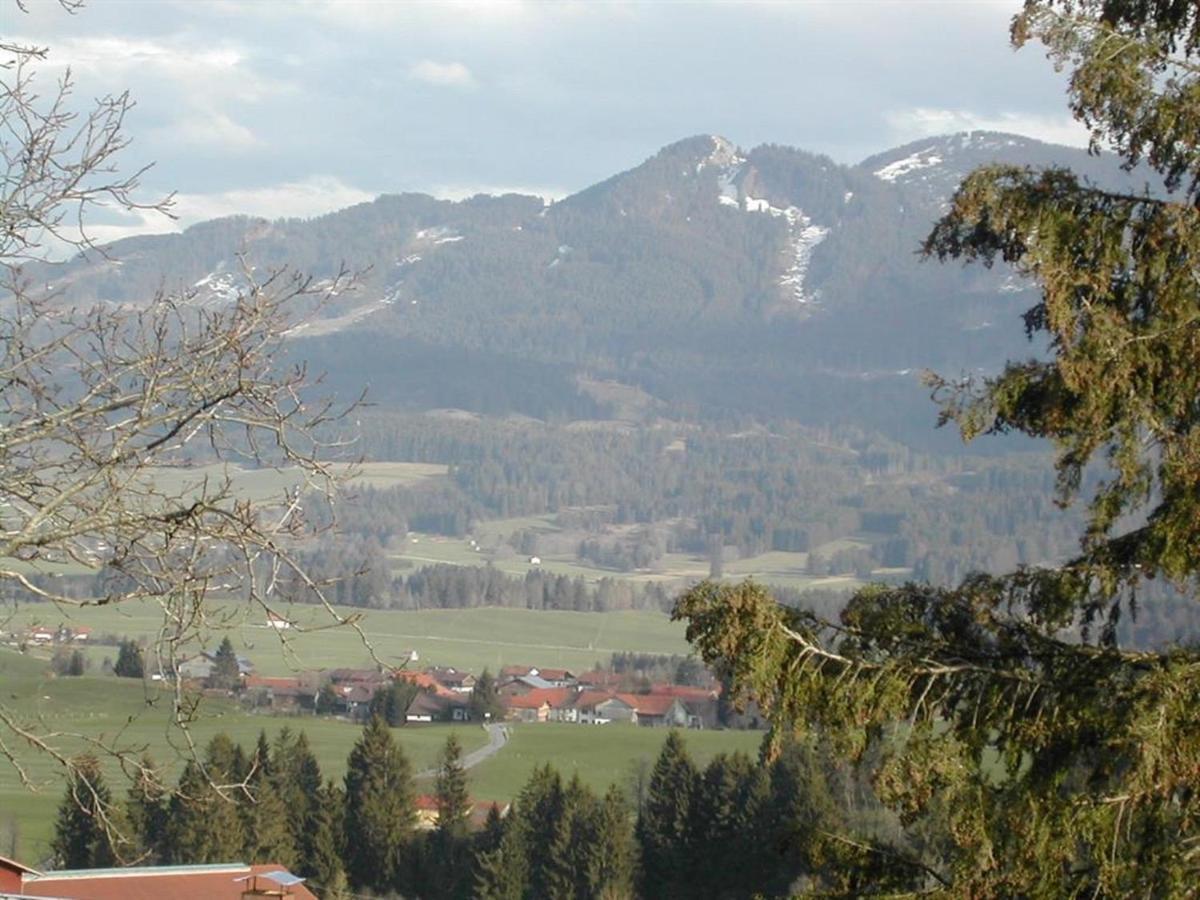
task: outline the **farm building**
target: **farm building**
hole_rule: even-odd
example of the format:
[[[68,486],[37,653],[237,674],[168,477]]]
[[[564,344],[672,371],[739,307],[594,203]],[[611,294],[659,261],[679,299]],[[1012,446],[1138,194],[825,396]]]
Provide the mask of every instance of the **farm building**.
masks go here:
[[[202,680],[211,676],[215,667],[216,653],[208,651],[203,651],[198,654],[184,659],[176,668],[180,678]],[[244,678],[254,673],[254,664],[247,658],[238,655],[237,660],[240,676]]]
[[[433,678],[440,686],[459,693],[470,693],[476,684],[476,679],[473,674],[450,667],[431,667],[425,670],[425,674]]]

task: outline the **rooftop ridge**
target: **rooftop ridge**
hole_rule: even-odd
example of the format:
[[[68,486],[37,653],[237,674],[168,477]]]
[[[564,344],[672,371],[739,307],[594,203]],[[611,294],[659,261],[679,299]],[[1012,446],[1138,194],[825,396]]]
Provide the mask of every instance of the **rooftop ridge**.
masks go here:
[[[27,877],[28,882],[73,879],[114,877],[118,878],[138,876],[143,877],[170,875],[228,872],[242,874],[251,871],[251,865],[240,862],[167,866],[87,869],[50,871]]]

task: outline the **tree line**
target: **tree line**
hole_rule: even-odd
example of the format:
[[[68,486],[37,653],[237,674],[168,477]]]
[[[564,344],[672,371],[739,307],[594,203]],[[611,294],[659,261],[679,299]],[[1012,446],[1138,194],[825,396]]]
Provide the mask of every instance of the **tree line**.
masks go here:
[[[122,800],[114,800],[95,758],[81,759],[60,805],[52,849],[58,868],[91,868],[128,864],[277,863],[306,878],[320,897],[418,897],[433,900],[589,900],[593,898],[737,898],[755,894],[777,896],[812,887],[852,892],[862,854],[832,837],[865,829],[900,834],[898,826],[882,812],[866,780],[834,761],[836,755],[816,741],[792,741],[776,757],[753,760],[743,754],[718,754],[705,768],[695,765],[679,732],[668,733],[654,767],[598,795],[575,774],[567,778],[548,764],[535,768],[506,814],[495,804],[481,818],[472,806],[458,738],[450,734],[440,754],[426,811],[437,815],[431,828],[419,829],[417,795],[411,763],[381,717],[369,720],[349,755],[342,783],[325,780],[304,734],[283,729],[271,743],[262,734],[249,752],[222,733],[211,739],[201,759],[188,761],[174,789],[164,785],[152,760],[143,758],[139,775]],[[910,864],[892,866],[895,885],[919,886],[926,874]]]

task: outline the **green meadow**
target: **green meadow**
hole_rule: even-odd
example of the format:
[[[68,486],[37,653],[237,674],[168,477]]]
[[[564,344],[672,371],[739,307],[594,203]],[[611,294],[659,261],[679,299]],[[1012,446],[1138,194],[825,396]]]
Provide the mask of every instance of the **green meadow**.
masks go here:
[[[341,616],[355,616],[362,635],[349,627],[323,628],[332,622],[327,611],[317,606],[297,605],[281,609],[299,627],[282,633],[266,626],[262,610],[212,601],[213,618],[224,618],[226,626],[212,633],[211,648],[227,633],[240,654],[249,657],[260,674],[283,675],[304,669],[370,665],[372,649],[379,660],[394,666],[416,649],[420,665],[439,664],[477,672],[517,663],[585,670],[619,651],[686,655],[689,651],[682,625],[655,611],[592,613],[488,607],[471,609],[406,611],[336,608]],[[74,609],[45,604],[24,604],[0,621],[0,630],[19,632],[35,624],[56,627],[60,624],[91,626],[94,643],[109,635],[151,640],[162,625],[162,610],[150,603]],[[84,649],[97,673],[105,657],[115,660],[117,647],[96,645]]]
[[[201,749],[213,735],[223,731],[248,749],[263,730],[271,740],[283,727],[305,732],[327,778],[341,779],[347,756],[361,729],[353,723],[304,715],[291,717],[249,714],[228,700],[204,699],[186,735],[170,721],[170,698],[160,687],[108,676],[57,678],[50,675],[45,659],[0,648],[0,683],[4,691],[4,707],[26,724],[57,733],[52,744],[66,756],[86,751],[88,742],[70,735],[78,733],[136,755],[148,751],[173,781],[190,751],[189,738]],[[471,771],[472,795],[481,800],[509,801],[517,794],[535,766],[550,762],[567,777],[577,772],[585,782],[601,791],[614,783],[624,784],[635,765],[652,765],[666,733],[662,730],[618,725],[525,724],[511,726],[511,740],[498,754]],[[0,760],[0,836],[19,859],[36,861],[45,857],[64,783],[59,767],[49,756],[26,744],[14,744],[6,733],[4,739],[16,758],[16,765]],[[447,736],[455,731],[467,752],[487,743],[482,727],[434,725],[392,729],[416,771],[432,767]],[[719,752],[741,750],[753,755],[762,736],[758,732],[687,732],[688,750],[702,764]],[[115,796],[123,794],[127,784],[116,760],[106,761],[106,774]],[[16,848],[8,843],[15,825]],[[422,782],[417,790],[428,790],[428,782]]]
[[[0,682],[5,710],[18,716],[22,724],[58,734],[51,743],[66,756],[86,752],[87,742],[69,735],[80,733],[91,739],[139,755],[145,751],[168,769],[168,778],[173,781],[189,751],[189,738],[201,749],[213,735],[223,731],[249,750],[262,730],[272,739],[283,727],[304,731],[326,777],[341,778],[347,756],[361,729],[354,723],[310,716],[281,717],[246,713],[232,702],[205,698],[186,734],[171,721],[170,695],[156,686],[109,676],[56,678],[49,674],[45,660],[0,648]],[[16,758],[16,764],[0,759],[0,835],[15,822],[19,833],[18,857],[36,861],[43,856],[52,832],[55,811],[62,796],[64,783],[58,765],[46,754],[24,743],[15,743],[7,730],[0,736]],[[455,730],[468,752],[487,742],[482,727],[438,725],[393,729],[416,771],[431,767],[448,734]],[[119,765],[111,759],[106,762],[106,773],[117,796],[125,790]],[[22,784],[22,770],[29,784]]]
[[[507,548],[502,542],[507,536],[523,530],[552,534],[559,533],[551,515],[498,520],[479,523],[474,529],[481,549],[473,548],[468,539],[413,533],[393,550],[394,574],[402,574],[425,565],[442,564],[472,566],[490,564],[509,576],[522,577],[534,569],[596,582],[605,577],[635,582],[664,582],[680,586],[709,577],[709,562],[706,557],[684,553],[665,553],[650,569],[622,572],[591,565],[569,553],[539,552],[539,564]],[[725,580],[738,580],[751,576],[763,583],[798,589],[818,588],[849,591],[863,585],[862,581],[850,575],[814,576],[807,573],[808,552],[771,551],[755,556],[724,563]],[[827,556],[840,550],[870,547],[870,540],[865,537],[847,537],[831,541],[817,548],[818,553]],[[878,570],[880,576],[905,573],[909,570]],[[500,541],[501,552],[488,551]]]
[[[644,766],[647,772],[653,766],[667,732],[661,729],[614,723],[600,726],[562,723],[530,723],[510,725],[511,740],[499,753],[470,771],[472,794],[480,799],[501,801],[511,799],[528,778],[534,767],[550,763],[567,779],[577,773],[583,782],[602,793],[611,784],[625,785],[636,766]],[[763,738],[762,731],[685,731],[684,738],[689,753],[698,765],[704,765],[719,753],[743,752],[754,758]]]

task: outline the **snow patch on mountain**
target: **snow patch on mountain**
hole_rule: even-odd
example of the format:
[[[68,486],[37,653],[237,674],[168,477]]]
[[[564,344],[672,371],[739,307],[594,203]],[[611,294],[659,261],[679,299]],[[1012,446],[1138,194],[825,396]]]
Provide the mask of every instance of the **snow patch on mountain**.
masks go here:
[[[423,229],[418,230],[415,234],[415,240],[428,241],[435,245],[456,242],[465,239],[462,235],[449,228],[440,226],[431,228]]]
[[[779,280],[780,285],[791,290],[792,299],[801,305],[815,300],[817,296],[806,291],[805,279],[814,250],[829,235],[829,229],[816,224],[798,207],[788,207],[783,213],[787,219],[792,240],[792,263]]]
[[[746,160],[738,153],[736,146],[728,140],[720,136],[712,135],[713,149],[709,155],[696,164],[696,174],[709,167],[715,167],[725,170],[733,169],[741,166]]]
[[[943,162],[943,157],[938,154],[935,146],[931,146],[887,165],[875,171],[874,175],[882,180],[892,182],[915,171],[936,166]]]
[[[242,279],[233,273],[224,272],[219,269],[209,273],[194,283],[190,300],[193,305],[200,306],[210,306],[234,303],[242,291]]]

